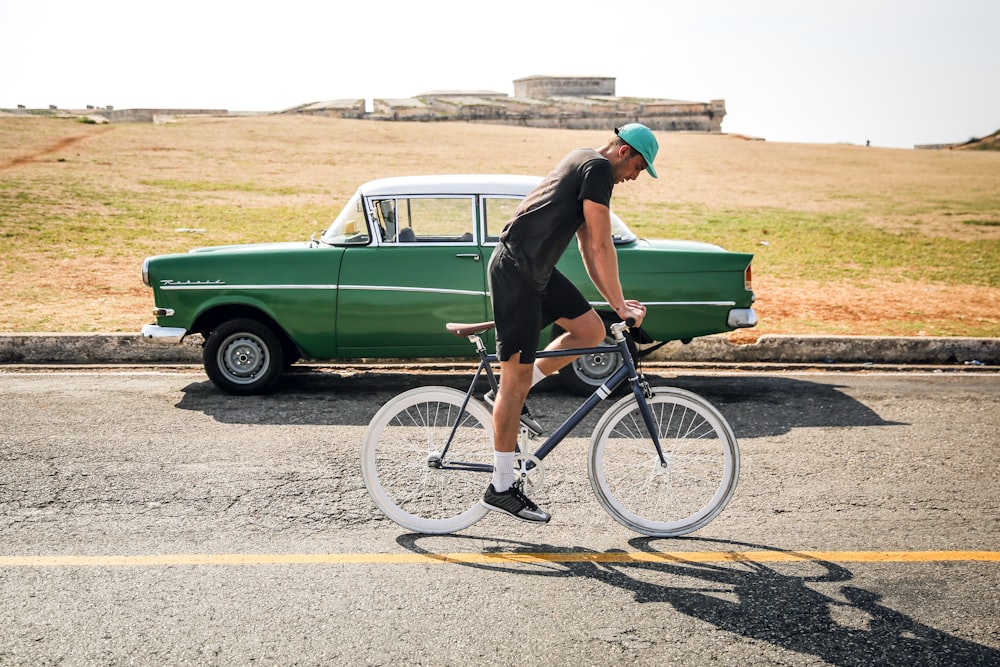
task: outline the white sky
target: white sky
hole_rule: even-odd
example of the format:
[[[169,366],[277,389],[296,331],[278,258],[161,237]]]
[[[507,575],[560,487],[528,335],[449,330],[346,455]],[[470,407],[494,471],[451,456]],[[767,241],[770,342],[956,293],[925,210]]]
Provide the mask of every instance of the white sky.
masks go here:
[[[593,0],[506,0],[500,4],[461,0],[372,1],[148,0],[48,0],[40,1],[0,0],[0,108],[113,106],[117,108],[221,108],[236,111],[274,111],[309,102],[345,98],[405,98],[434,89],[493,90],[513,95],[513,79],[535,75],[615,76],[618,95],[704,101],[725,98],[727,111],[722,130],[778,141],[821,143],[845,142],[907,148],[916,144],[958,142],[1000,130],[1000,3],[996,0],[754,0],[597,2]]]

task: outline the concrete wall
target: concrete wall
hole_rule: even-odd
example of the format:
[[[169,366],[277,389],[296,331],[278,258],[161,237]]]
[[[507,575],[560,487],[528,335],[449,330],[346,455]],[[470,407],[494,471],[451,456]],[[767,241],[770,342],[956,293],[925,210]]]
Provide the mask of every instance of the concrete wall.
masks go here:
[[[432,120],[435,114],[432,109],[423,101],[415,99],[374,99],[373,104],[373,111],[372,118],[392,120]]]
[[[514,97],[539,98],[550,98],[564,96],[615,96],[615,77],[567,77],[545,76],[533,76],[514,80]]]
[[[360,113],[357,104],[345,109],[329,103],[307,105],[285,112],[369,119],[433,122],[444,121],[518,125],[543,128],[592,129],[610,129],[628,122],[641,122],[658,131],[722,132],[721,125],[726,113],[724,100],[697,102],[649,98],[616,97],[614,77],[566,77],[535,76],[514,80],[515,97],[489,91],[435,91],[404,99],[374,99],[373,114]]]
[[[364,98],[351,98],[318,102],[294,108],[293,112],[298,114],[345,118],[360,119],[364,117],[366,113]]]
[[[166,117],[189,116],[199,115],[204,116],[225,116],[229,114],[228,110],[220,109],[124,109],[120,110],[102,111],[98,113],[110,122],[139,122],[152,123],[157,116]]]
[[[726,113],[724,100],[718,99],[706,103],[664,99],[624,97],[615,97],[615,79],[611,77],[571,77],[533,76],[514,80],[515,97],[493,91],[435,91],[404,99],[374,99],[371,113],[366,112],[364,99],[351,98],[309,103],[279,112],[283,114],[320,116],[351,119],[434,122],[445,121],[518,125],[543,128],[592,129],[609,129],[628,122],[641,122],[658,131],[685,131],[719,133]],[[220,109],[135,109],[113,110],[109,108],[92,115],[113,122],[168,122],[183,116],[228,116],[230,112]]]

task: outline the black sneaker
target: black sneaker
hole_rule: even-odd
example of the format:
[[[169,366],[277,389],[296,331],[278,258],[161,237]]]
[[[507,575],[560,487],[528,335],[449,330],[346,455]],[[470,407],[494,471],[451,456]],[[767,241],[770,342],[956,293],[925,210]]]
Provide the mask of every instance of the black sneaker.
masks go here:
[[[520,520],[533,523],[548,523],[551,517],[548,513],[542,510],[523,494],[516,485],[503,492],[497,492],[492,483],[488,487],[481,502],[484,507],[490,510],[498,511]]]
[[[540,423],[534,419],[526,403],[522,407],[520,423],[531,432],[534,436],[538,436],[544,434],[544,429]],[[492,389],[483,396],[486,403],[492,407],[495,401],[495,394]]]

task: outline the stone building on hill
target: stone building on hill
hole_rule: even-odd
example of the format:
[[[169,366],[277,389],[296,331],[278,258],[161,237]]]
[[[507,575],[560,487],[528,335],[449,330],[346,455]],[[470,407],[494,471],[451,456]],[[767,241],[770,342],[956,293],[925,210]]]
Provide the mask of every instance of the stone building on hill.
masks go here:
[[[546,128],[602,129],[632,121],[642,122],[657,131],[721,132],[721,123],[726,113],[724,99],[699,102],[652,98],[622,97],[615,96],[615,79],[611,77],[533,76],[514,80],[514,96],[494,91],[432,91],[403,99],[374,99],[371,112],[366,111],[364,99],[345,99],[307,104],[287,110],[282,113],[361,119],[428,122],[449,121],[517,125]]]

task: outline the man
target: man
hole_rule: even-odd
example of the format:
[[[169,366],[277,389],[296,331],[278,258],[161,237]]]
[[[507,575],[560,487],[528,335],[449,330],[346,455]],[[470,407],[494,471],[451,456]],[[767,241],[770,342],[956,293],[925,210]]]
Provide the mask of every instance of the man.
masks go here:
[[[614,184],[636,179],[643,170],[657,178],[653,164],[659,144],[648,127],[633,122],[615,130],[615,136],[599,149],[580,149],[570,152],[523,201],[502,232],[489,264],[489,282],[494,311],[501,376],[499,393],[485,397],[493,403],[494,447],[494,474],[482,502],[485,507],[528,522],[545,523],[551,518],[515,486],[514,457],[521,422],[536,432],[540,430],[528,413],[522,416],[526,396],[533,385],[572,361],[573,357],[557,357],[534,360],[542,329],[554,321],[566,332],[549,344],[546,349],[565,349],[597,346],[605,337],[604,323],[579,290],[554,267],[575,234],[588,276],[620,319],[641,323],[647,309],[639,302],[625,299],[618,274],[617,257],[612,238],[609,206]]]

